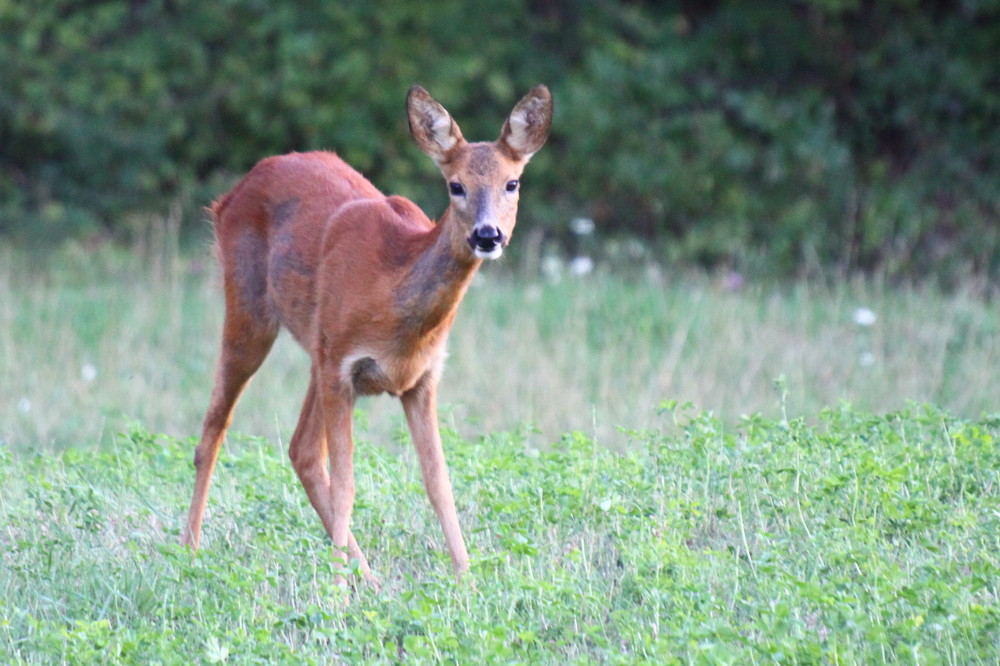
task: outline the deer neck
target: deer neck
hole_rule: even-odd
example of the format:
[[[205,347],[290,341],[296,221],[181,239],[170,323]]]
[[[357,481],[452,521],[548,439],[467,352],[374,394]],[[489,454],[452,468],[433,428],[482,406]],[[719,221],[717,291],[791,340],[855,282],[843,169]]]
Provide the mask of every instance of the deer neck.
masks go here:
[[[453,210],[450,206],[427,236],[427,244],[420,251],[405,276],[397,292],[396,303],[401,313],[401,332],[408,341],[419,344],[429,336],[439,337],[446,334],[451,325],[457,308],[482,261],[471,253],[459,226],[455,223]]]

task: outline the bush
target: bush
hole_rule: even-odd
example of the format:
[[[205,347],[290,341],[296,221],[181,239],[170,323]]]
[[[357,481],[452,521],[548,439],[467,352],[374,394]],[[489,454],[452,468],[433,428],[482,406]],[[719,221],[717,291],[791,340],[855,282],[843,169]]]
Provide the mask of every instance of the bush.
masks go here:
[[[150,215],[180,201],[189,225],[202,230],[198,208],[229,187],[237,176],[266,154],[332,147],[384,189],[413,197],[431,211],[444,207],[442,188],[407,136],[402,100],[411,84],[422,83],[452,111],[469,137],[492,138],[516,97],[541,80],[553,87],[557,113],[553,138],[528,174],[524,217],[555,235],[575,216],[592,216],[601,232],[644,236],[671,261],[762,267],[781,274],[800,271],[805,259],[827,266],[904,274],[1000,272],[996,184],[1000,175],[1000,103],[994,61],[1000,46],[1000,2],[806,0],[798,2],[618,2],[611,0],[504,0],[485,7],[465,0],[397,4],[161,0],[90,3],[50,0],[42,4],[0,3],[0,29],[13,37],[0,44],[0,235],[26,240],[136,231]]]

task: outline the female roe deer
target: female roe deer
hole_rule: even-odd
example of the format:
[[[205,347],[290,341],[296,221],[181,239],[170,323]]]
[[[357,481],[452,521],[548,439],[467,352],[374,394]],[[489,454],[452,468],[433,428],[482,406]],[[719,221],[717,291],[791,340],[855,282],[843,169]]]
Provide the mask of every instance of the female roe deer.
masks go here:
[[[181,543],[197,549],[212,472],[239,396],[268,353],[282,325],[311,355],[311,379],[288,454],[303,486],[331,538],[337,559],[356,558],[365,579],[378,585],[349,527],[355,493],[353,466],[352,413],[356,396],[389,393],[400,398],[412,436],[428,497],[440,521],[458,578],[469,566],[438,430],[436,396],[444,360],[447,336],[459,304],[482,260],[500,257],[515,227],[520,176],[528,160],[547,140],[553,113],[550,90],[539,84],[516,104],[495,142],[467,143],[449,113],[423,89],[415,85],[406,97],[410,131],[417,144],[439,166],[450,190],[450,204],[436,225],[409,199],[381,194],[369,181],[331,152],[317,152],[270,157],[261,161],[228,193],[211,206],[218,252],[224,275],[225,315],[221,350],[214,387],[194,457],[195,489]]]

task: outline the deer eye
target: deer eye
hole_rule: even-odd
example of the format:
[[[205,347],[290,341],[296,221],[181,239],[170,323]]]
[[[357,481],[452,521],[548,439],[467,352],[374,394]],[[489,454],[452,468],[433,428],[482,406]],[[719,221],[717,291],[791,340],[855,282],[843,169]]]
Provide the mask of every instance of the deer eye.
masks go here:
[[[466,192],[464,187],[461,183],[455,182],[449,182],[449,188],[451,195],[456,196],[464,196]]]
[[[519,181],[515,179],[507,182],[506,187],[506,192],[513,192],[517,190],[519,186]]]

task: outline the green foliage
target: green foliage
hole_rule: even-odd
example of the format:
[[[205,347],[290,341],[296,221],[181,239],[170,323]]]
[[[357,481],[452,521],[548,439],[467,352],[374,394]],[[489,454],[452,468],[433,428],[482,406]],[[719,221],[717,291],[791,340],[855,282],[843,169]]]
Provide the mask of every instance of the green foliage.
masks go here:
[[[993,663],[999,638],[997,535],[1000,531],[1000,421],[961,421],[927,405],[878,416],[843,407],[823,411],[814,424],[749,416],[732,432],[710,415],[667,401],[661,430],[634,433],[627,453],[613,454],[576,432],[542,451],[527,445],[522,433],[500,433],[472,442],[444,432],[453,479],[473,558],[474,585],[454,584],[413,455],[388,456],[361,437],[356,454],[359,499],[353,526],[384,586],[380,593],[359,584],[346,607],[334,585],[329,545],[282,452],[261,439],[233,438],[217,467],[201,551],[196,556],[175,544],[190,490],[192,444],[133,428],[106,451],[80,447],[57,455],[18,457],[0,450],[2,549],[0,553],[0,659],[7,663],[318,663],[345,662],[712,663]]]
[[[42,3],[0,2],[0,63],[0,233],[24,239],[53,239],[105,230],[134,231],[148,215],[180,200],[190,227],[201,229],[196,211],[264,155],[292,150],[332,147],[386,190],[413,196],[432,210],[444,204],[440,184],[408,140],[401,102],[409,85],[423,83],[453,111],[470,138],[492,138],[515,97],[540,80],[553,87],[557,109],[555,134],[527,177],[525,217],[558,238],[571,216],[591,216],[605,235],[622,232],[657,240],[668,259],[791,272],[813,265],[885,270],[893,274],[1000,273],[996,186],[1000,179],[1000,98],[994,56],[1000,49],[998,2],[857,2],[846,0],[663,2],[506,0],[485,5],[458,0],[421,4],[156,0],[152,2],[48,0]]]
[[[0,179],[5,205],[0,230],[21,236],[56,236],[102,223],[113,227],[127,224],[129,214],[154,210],[176,197],[210,196],[198,186],[211,183],[217,195],[222,186],[214,180],[244,171],[265,154],[332,146],[357,168],[404,190],[420,190],[415,159],[401,159],[399,152],[409,145],[402,104],[408,86],[420,81],[429,86],[461,116],[471,135],[495,136],[516,94],[536,82],[539,71],[518,73],[513,66],[492,72],[493,62],[506,62],[517,47],[505,41],[485,39],[465,27],[473,9],[455,0],[429,7],[403,3],[385,7],[363,2],[331,3],[162,2],[132,3],[122,0],[91,5],[55,0],[38,9],[5,2],[0,13],[0,28],[19,37],[3,44],[2,97],[4,163]],[[486,25],[498,33],[512,28],[517,2],[490,8],[495,15]],[[34,212],[40,229],[17,216],[24,208]]]
[[[997,19],[998,4],[904,3],[759,3],[711,2],[665,11],[608,9],[604,29],[590,36],[592,45],[567,90],[565,125],[572,128],[582,155],[601,155],[601,169],[577,174],[592,197],[599,224],[678,235],[675,257],[713,263],[751,260],[756,251],[782,274],[796,269],[807,259],[848,268],[881,266],[893,273],[952,273],[970,267],[994,273],[1000,268],[996,232],[1000,103],[990,54],[1000,48],[997,30],[984,27]]]

